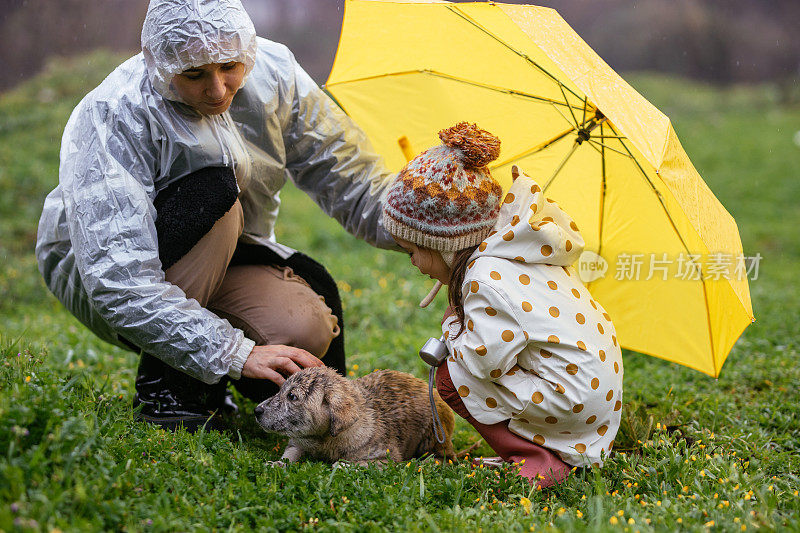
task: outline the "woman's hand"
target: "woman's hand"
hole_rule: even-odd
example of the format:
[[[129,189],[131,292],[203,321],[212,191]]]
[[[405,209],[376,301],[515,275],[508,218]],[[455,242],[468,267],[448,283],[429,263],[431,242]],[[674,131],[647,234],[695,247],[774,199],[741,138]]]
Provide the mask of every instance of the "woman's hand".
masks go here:
[[[267,345],[265,346],[255,346],[248,357],[242,369],[241,375],[244,377],[269,380],[280,386],[285,380],[283,373],[288,376],[301,370],[301,366],[305,368],[326,366],[322,361],[310,353],[302,349],[283,345]]]

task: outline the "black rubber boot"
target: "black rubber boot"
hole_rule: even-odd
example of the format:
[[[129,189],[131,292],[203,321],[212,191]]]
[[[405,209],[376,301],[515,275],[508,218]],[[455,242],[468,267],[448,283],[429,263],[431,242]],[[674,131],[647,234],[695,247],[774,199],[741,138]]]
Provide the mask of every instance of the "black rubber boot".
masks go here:
[[[136,415],[138,419],[161,426],[165,429],[174,431],[182,427],[192,434],[202,427],[221,431],[227,428],[222,418],[223,414],[233,415],[238,412],[238,407],[233,401],[232,395],[227,389],[227,377],[213,385],[209,385],[173,368],[151,355],[142,354],[135,383],[136,392],[133,403],[134,410],[141,405],[141,409]]]

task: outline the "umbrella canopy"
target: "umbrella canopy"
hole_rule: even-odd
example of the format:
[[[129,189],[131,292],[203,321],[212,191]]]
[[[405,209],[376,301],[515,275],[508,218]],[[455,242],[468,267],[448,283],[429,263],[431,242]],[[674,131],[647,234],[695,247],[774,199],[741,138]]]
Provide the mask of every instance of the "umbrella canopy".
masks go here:
[[[552,8],[480,2],[346,0],[342,36],[326,90],[365,131],[390,168],[398,169],[413,155],[438,143],[437,131],[463,120],[474,122],[502,139],[502,153],[490,170],[504,186],[511,185],[511,165],[518,165],[575,219],[585,239],[587,248],[603,258],[579,264],[581,271],[606,261],[606,274],[586,277],[590,290],[612,316],[622,347],[666,359],[717,376],[729,351],[746,326],[754,320],[746,275],[742,276],[742,247],[736,223],[702,180],[682,148],[668,118],[634,90],[595,53]]]

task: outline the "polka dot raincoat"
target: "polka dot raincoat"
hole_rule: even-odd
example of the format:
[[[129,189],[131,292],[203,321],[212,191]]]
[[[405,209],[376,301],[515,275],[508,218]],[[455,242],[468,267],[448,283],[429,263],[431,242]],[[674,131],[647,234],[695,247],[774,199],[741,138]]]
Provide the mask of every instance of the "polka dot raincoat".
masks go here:
[[[505,198],[494,230],[473,255],[464,278],[463,293],[465,328],[460,334],[454,316],[444,323],[450,355],[447,363],[452,380],[469,412],[481,423],[490,424],[508,420],[511,431],[558,454],[566,462],[574,466],[601,465],[611,449],[620,424],[623,372],[621,353],[611,318],[580,281],[572,265],[583,250],[584,241],[574,221],[542,192],[532,179],[520,175]]]

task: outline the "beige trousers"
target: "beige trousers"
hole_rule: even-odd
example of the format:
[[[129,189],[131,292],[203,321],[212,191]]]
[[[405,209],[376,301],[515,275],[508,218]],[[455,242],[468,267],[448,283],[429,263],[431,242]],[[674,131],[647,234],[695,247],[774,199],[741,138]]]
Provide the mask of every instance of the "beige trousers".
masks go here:
[[[314,292],[307,282],[287,267],[253,265],[229,266],[239,237],[243,230],[243,214],[238,199],[235,204],[189,252],[166,271],[166,280],[178,286],[191,298],[240,329],[258,345],[287,345],[304,349],[321,358],[325,355],[331,342],[340,332],[337,318],[326,304],[323,297]]]

